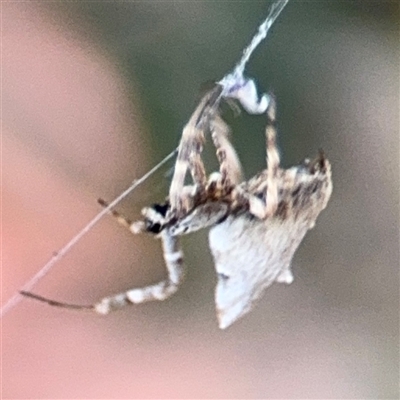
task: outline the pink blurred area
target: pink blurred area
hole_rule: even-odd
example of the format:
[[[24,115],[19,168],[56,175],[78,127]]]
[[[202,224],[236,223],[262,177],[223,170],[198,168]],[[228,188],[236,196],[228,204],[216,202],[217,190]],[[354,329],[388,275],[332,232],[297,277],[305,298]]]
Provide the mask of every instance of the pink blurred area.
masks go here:
[[[391,252],[395,195],[392,182],[396,180],[396,160],[389,156],[397,144],[396,121],[391,112],[395,95],[380,90],[379,85],[391,76],[393,65],[382,62],[386,55],[377,51],[364,67],[385,64],[379,80],[366,72],[361,80],[344,61],[350,54],[343,54],[343,76],[331,78],[356,89],[352,92],[354,108],[343,109],[334,92],[329,101],[336,101],[336,111],[325,117],[333,129],[325,134],[332,159],[335,189],[332,201],[296,258],[295,281],[292,286],[275,285],[253,313],[226,331],[218,330],[213,307],[213,281],[190,282],[173,298],[165,302],[133,307],[105,317],[53,308],[26,299],[2,319],[2,398],[16,399],[97,398],[314,398],[374,398],[383,393],[393,393],[398,348],[393,347],[393,298],[386,295],[388,280],[396,284],[397,276],[390,276],[396,255]],[[2,186],[2,305],[6,302],[42,265],[99,211],[96,198],[112,199],[153,164],[147,140],[148,128],[140,110],[140,99],[128,86],[113,59],[97,45],[61,26],[34,3],[10,2],[2,4],[2,114],[3,177]],[[106,295],[159,280],[165,274],[159,243],[148,237],[133,237],[110,218],[106,218],[40,282],[35,291],[54,299],[87,304]],[[213,268],[205,237],[201,234],[184,242],[188,263],[208,271]],[[367,234],[354,221],[363,211],[377,235]],[[138,218],[141,204],[133,204],[128,210],[130,218]],[[368,193],[364,199],[357,198],[358,193]],[[316,108],[328,100],[315,101]],[[346,245],[355,238],[354,247]],[[377,267],[387,265],[386,271]]]

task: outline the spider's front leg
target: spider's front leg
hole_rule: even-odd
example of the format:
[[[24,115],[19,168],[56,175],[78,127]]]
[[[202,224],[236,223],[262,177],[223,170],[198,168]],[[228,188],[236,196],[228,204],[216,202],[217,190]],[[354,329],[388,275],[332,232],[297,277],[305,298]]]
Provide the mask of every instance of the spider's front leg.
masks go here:
[[[229,136],[230,130],[228,126],[225,122],[219,115],[215,115],[210,124],[212,140],[216,149],[216,154],[220,165],[219,174],[220,185],[224,188],[228,188],[241,182],[243,176],[241,164],[237,155],[237,154],[229,140]]]
[[[107,314],[112,311],[131,304],[137,304],[157,300],[161,301],[166,299],[175,293],[179,288],[183,281],[185,273],[183,258],[183,254],[180,248],[177,237],[171,235],[169,229],[165,229],[159,234],[162,241],[163,254],[168,274],[168,278],[156,284],[140,288],[136,288],[128,290],[119,294],[104,298],[93,306],[94,310],[100,314]]]
[[[131,289],[121,293],[104,298],[96,304],[90,305],[79,305],[55,301],[26,291],[20,291],[22,295],[44,302],[50,305],[59,307],[83,310],[93,310],[100,314],[105,314],[131,304],[136,304],[156,300],[163,301],[172,295],[178,290],[184,279],[185,271],[182,252],[179,245],[178,238],[172,234],[169,228],[164,228],[158,236],[162,242],[163,253],[168,275],[166,279],[158,283],[140,288]],[[141,223],[132,222],[114,210],[110,210],[110,214],[116,218],[117,222],[134,233],[138,233],[145,230]],[[99,203],[106,207],[107,203],[100,199]],[[162,211],[159,216],[161,222],[163,219]],[[157,214],[157,209],[152,211]]]
[[[177,159],[175,164],[174,173],[169,192],[169,199],[171,207],[171,214],[178,218],[184,216],[191,207],[194,195],[204,193],[207,181],[205,169],[201,157],[202,152],[205,139],[204,132],[208,127],[209,122],[218,105],[222,87],[218,85],[215,88],[205,95],[187,123],[183,130],[182,136],[179,147]],[[184,184],[186,173],[189,168],[195,186],[194,189],[195,192],[184,190]]]
[[[280,158],[278,149],[276,143],[276,104],[274,96],[270,94],[269,104],[267,110],[266,142],[267,177],[266,202],[265,214],[265,218],[274,215],[278,206],[278,181],[277,177],[280,166]]]

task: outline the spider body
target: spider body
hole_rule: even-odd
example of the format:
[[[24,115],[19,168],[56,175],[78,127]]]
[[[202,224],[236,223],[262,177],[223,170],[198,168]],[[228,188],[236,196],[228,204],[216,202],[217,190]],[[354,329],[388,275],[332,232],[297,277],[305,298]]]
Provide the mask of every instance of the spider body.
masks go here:
[[[229,128],[220,117],[215,103],[220,89],[216,88],[204,97],[184,129],[167,203],[142,209],[144,220],[133,224],[125,223],[135,233],[146,231],[161,238],[169,277],[158,284],[138,289],[133,289],[119,295],[106,298],[95,306],[96,311],[104,314],[130,303],[139,303],[151,300],[163,300],[176,292],[184,277],[183,254],[179,246],[179,236],[210,227],[209,243],[218,279],[215,297],[219,325],[223,330],[252,309],[256,301],[273,282],[291,283],[294,279],[289,266],[294,254],[307,231],[313,227],[319,214],[326,206],[331,194],[332,188],[330,164],[321,150],[315,161],[306,160],[302,165],[286,169],[280,168],[280,158],[276,147],[275,112],[275,103],[272,96],[266,113],[267,117],[266,139],[267,168],[248,181],[242,181],[241,165],[228,137]],[[207,178],[201,156],[205,135],[209,131],[217,151],[220,168],[219,172],[214,172]],[[188,169],[193,179],[193,185],[183,185]]]
[[[91,309],[103,315],[129,304],[157,300],[164,300],[176,292],[183,281],[185,273],[183,255],[179,243],[179,236],[209,227],[209,247],[213,256],[218,279],[215,297],[219,326],[224,329],[250,311],[256,301],[273,282],[292,283],[293,277],[290,266],[294,254],[307,231],[313,227],[318,216],[328,203],[332,190],[331,169],[330,164],[321,150],[315,161],[306,160],[302,165],[286,169],[280,168],[280,160],[276,145],[275,114],[275,101],[272,95],[263,94],[259,98],[255,81],[244,76],[245,66],[254,50],[267,35],[269,29],[288,1],[280,0],[273,3],[268,15],[244,51],[239,63],[203,97],[183,130],[167,202],[142,209],[144,220],[132,223],[110,207],[109,212],[116,217],[118,222],[129,229],[133,233],[148,232],[161,240],[167,273],[167,278],[161,282],[141,288],[136,288],[105,298],[93,305],[83,306],[57,302],[25,291],[20,293],[56,306],[80,309]],[[228,100],[237,99],[249,114],[266,114],[266,140],[267,168],[248,181],[244,181],[240,161],[229,139],[229,128],[219,115],[218,109],[222,99]],[[211,135],[219,163],[219,171],[207,176],[201,155],[207,134]],[[193,184],[185,186],[185,178],[189,170]],[[107,206],[106,202],[100,201],[103,206]]]
[[[268,171],[264,171],[248,181],[240,183],[237,188],[229,188],[224,195],[215,196],[215,181],[211,180],[207,186],[203,198],[192,198],[192,207],[183,218],[165,218],[170,207],[167,202],[162,208],[157,204],[150,210],[145,208],[144,215],[151,216],[153,211],[162,210],[153,220],[146,217],[146,231],[157,234],[165,229],[171,236],[176,237],[209,227],[209,245],[213,256],[218,279],[215,297],[218,318],[220,327],[225,328],[252,309],[253,304],[273,282],[291,283],[294,279],[290,269],[291,261],[295,252],[308,230],[312,228],[318,215],[327,204],[331,193],[330,164],[321,153],[313,163],[307,163],[287,170],[279,169],[277,175],[278,204],[273,215],[263,219],[251,214],[248,202],[237,198],[237,193],[243,193],[244,198],[254,196],[264,201]],[[154,231],[155,224],[159,227]]]
[[[155,204],[142,210],[144,220],[132,223],[113,209],[112,215],[133,233],[148,232],[161,240],[167,273],[167,278],[161,282],[141,288],[135,288],[103,299],[91,306],[80,306],[57,302],[25,291],[21,294],[61,307],[92,309],[100,314],[106,314],[127,305],[166,299],[176,292],[182,283],[185,275],[183,253],[179,244],[179,236],[209,227],[209,244],[218,278],[215,297],[219,328],[224,329],[249,312],[268,286],[275,282],[290,284],[294,279],[290,268],[293,255],[307,232],[313,227],[318,216],[328,203],[332,191],[331,166],[321,150],[314,161],[305,160],[303,164],[287,169],[280,168],[280,159],[276,144],[275,113],[275,101],[272,95],[265,95],[259,100],[254,90],[243,91],[242,87],[229,95],[239,100],[246,109],[258,113],[264,110],[266,117],[266,154],[267,168],[248,181],[243,181],[241,164],[229,139],[229,129],[217,112],[223,91],[218,83],[201,101],[183,131],[168,197],[164,204]],[[206,134],[211,134],[219,164],[219,171],[211,174],[207,177],[201,156]],[[185,176],[189,170],[193,185],[185,185]]]

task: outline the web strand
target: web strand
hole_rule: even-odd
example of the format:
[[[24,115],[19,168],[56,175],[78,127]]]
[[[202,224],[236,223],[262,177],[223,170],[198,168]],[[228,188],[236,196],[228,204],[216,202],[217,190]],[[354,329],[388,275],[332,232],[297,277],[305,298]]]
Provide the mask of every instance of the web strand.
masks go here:
[[[251,56],[254,51],[257,47],[267,36],[269,30],[284,8],[287,4],[289,0],[279,0],[272,4],[268,15],[264,21],[259,27],[257,33],[253,37],[250,43],[243,52],[242,58],[236,66],[234,70],[234,74],[243,75],[245,67]]]
[[[287,4],[289,0],[277,0],[272,5],[267,16],[252,39],[249,45],[244,50],[241,58],[232,71],[224,76],[218,83],[223,87],[220,97],[231,98],[238,100],[246,111],[251,114],[261,114],[265,112],[268,106],[270,98],[267,94],[258,95],[256,85],[253,79],[245,77],[244,72],[247,63],[257,47],[267,36],[269,30],[284,8]]]

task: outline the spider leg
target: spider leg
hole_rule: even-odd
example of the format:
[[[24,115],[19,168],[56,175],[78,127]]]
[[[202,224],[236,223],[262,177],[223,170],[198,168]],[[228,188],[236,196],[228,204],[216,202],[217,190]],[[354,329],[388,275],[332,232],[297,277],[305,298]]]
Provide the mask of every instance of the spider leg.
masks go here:
[[[204,192],[207,181],[207,177],[201,155],[205,139],[204,132],[208,127],[209,120],[217,107],[222,87],[218,85],[203,98],[183,130],[182,136],[179,147],[177,159],[175,164],[174,173],[169,192],[169,196],[172,212],[177,214],[177,216],[182,216],[190,207],[190,199],[191,195],[183,191],[184,183],[186,174],[189,168],[195,186],[196,192],[200,193]]]
[[[220,166],[220,177],[222,186],[227,187],[239,184],[242,180],[243,177],[241,164],[237,155],[237,154],[229,140],[229,135],[230,129],[223,119],[217,114],[211,123],[211,134],[214,145],[216,149],[216,153]]]
[[[185,271],[182,252],[179,245],[178,238],[172,234],[167,227],[157,236],[161,238],[164,258],[168,274],[167,279],[155,284],[139,288],[131,289],[102,299],[97,303],[90,305],[79,305],[61,302],[50,299],[25,291],[19,292],[24,296],[29,297],[46,303],[52,306],[82,310],[92,310],[100,314],[105,314],[131,304],[136,304],[156,300],[163,301],[172,295],[178,290],[184,279]],[[128,219],[124,217],[115,210],[109,211],[116,219],[118,223],[127,228],[133,233],[140,231],[134,227],[138,223],[133,223]],[[99,199],[101,205],[106,207],[107,203],[103,200]]]
[[[134,288],[118,294],[104,298],[93,306],[94,310],[100,314],[105,314],[131,304],[137,304],[145,302],[157,300],[161,301],[166,299],[175,293],[179,288],[184,278],[184,270],[183,255],[178,242],[178,238],[172,235],[168,229],[165,229],[159,234],[162,241],[163,253],[168,275],[167,279],[155,284],[139,288]]]
[[[259,219],[265,219],[275,214],[278,206],[278,172],[280,165],[280,158],[276,143],[276,133],[275,122],[276,106],[274,97],[269,94],[269,103],[267,111],[266,142],[266,154],[267,168],[265,172],[263,172],[263,178],[265,189],[265,201],[254,195],[252,191],[247,189],[243,189],[240,185],[236,187],[233,196],[233,201],[237,204],[242,205],[246,205],[252,215]]]
[[[172,236],[166,228],[160,235],[164,253],[164,259],[166,264],[168,275],[167,279],[156,284],[140,288],[132,289],[112,296],[106,297],[97,303],[92,305],[78,305],[55,301],[26,291],[21,292],[22,295],[41,301],[53,306],[67,308],[82,310],[93,310],[98,313],[104,315],[130,304],[137,304],[150,301],[157,300],[161,301],[166,299],[175,293],[179,288],[184,278],[184,270],[183,255],[180,249],[177,237]]]
[[[127,229],[132,233],[137,234],[148,230],[144,221],[137,221],[133,222],[128,218],[124,216],[114,209],[113,209],[108,213],[116,219],[117,223]],[[142,209],[142,214],[147,220],[152,221],[153,224],[159,224],[161,227],[165,222],[163,215],[150,207],[146,207]],[[108,207],[108,203],[104,200],[100,198],[98,201],[99,204],[104,207]]]
[[[266,218],[275,214],[278,206],[278,182],[277,175],[280,164],[280,158],[276,143],[276,129],[275,125],[276,121],[276,104],[274,96],[270,95],[270,99],[267,111],[266,139],[267,167],[267,178],[266,201],[265,219]]]
[[[111,209],[109,213],[110,213],[110,215],[114,217],[118,223],[119,224],[124,227],[131,231],[132,233],[136,233],[133,227],[136,224],[126,217],[122,215],[117,211],[113,209]],[[100,198],[99,197],[98,202],[103,208],[108,207],[108,203],[104,200]]]

